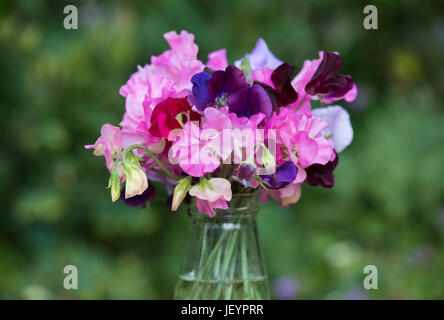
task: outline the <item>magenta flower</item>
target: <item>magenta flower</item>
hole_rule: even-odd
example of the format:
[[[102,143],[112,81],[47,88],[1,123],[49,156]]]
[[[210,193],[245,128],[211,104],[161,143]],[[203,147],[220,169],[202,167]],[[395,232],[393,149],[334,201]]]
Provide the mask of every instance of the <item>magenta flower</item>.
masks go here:
[[[194,177],[201,177],[216,170],[220,165],[220,161],[218,156],[214,154],[213,149],[211,146],[211,142],[218,137],[206,136],[202,135],[202,130],[195,122],[187,122],[181,132],[177,135],[175,140],[172,145],[170,152],[172,158],[175,158],[181,169],[186,173]]]
[[[266,130],[273,130],[276,132],[277,154],[278,163],[288,160],[304,168],[316,163],[321,164],[325,164],[334,158],[334,151],[332,142],[328,140],[322,135],[322,131],[327,128],[328,123],[318,118],[304,114],[298,114],[288,108],[282,107],[278,116],[275,112],[266,125]]]
[[[200,115],[193,111],[185,98],[168,98],[157,104],[152,113],[150,118],[151,124],[149,131],[150,134],[157,137],[162,137],[168,140],[172,140],[173,138],[170,132],[176,129],[180,129],[181,125],[177,119],[178,115],[182,115],[185,123],[188,118],[192,121],[196,121],[200,120]]]

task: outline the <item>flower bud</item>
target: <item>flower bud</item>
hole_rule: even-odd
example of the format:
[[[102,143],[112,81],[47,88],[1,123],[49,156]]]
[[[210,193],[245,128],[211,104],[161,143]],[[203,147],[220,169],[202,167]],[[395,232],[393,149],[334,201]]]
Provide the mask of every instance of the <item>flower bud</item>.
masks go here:
[[[148,187],[148,182],[147,177],[145,173],[141,167],[138,161],[131,151],[127,156],[123,163],[124,174],[126,179],[125,196],[126,199],[133,197],[133,196],[142,194]]]
[[[112,173],[109,180],[108,187],[106,187],[110,189],[111,197],[113,202],[117,201],[120,197],[120,192],[121,188],[120,181],[120,177],[116,169],[115,168],[112,172]]]
[[[263,150],[262,163],[265,169],[269,172],[274,172],[276,168],[276,160],[275,158],[268,149],[269,148],[264,147]]]
[[[175,187],[172,202],[172,211],[176,211],[187,194],[191,187],[191,176],[188,176],[188,177],[181,179]]]
[[[256,170],[254,165],[246,163],[241,163],[237,169],[236,174],[233,178],[234,179],[238,181],[247,188],[249,187],[251,183],[254,179]]]

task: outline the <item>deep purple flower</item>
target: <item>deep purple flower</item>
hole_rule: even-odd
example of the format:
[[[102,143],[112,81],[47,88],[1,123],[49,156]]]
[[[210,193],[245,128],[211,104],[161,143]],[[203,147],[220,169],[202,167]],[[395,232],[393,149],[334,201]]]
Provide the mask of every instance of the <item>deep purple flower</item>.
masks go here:
[[[208,83],[211,78],[210,74],[206,72],[201,72],[196,74],[191,78],[191,82],[193,83],[192,92],[194,99],[194,103],[199,110],[204,110],[212,102],[208,88]]]
[[[282,106],[288,105],[297,101],[298,97],[296,92],[291,83],[292,79],[292,75],[295,71],[295,67],[287,63],[283,63],[277,68],[272,72],[271,79],[275,87],[275,89],[279,95],[278,98],[278,104]]]
[[[264,88],[257,84],[254,84],[253,86],[241,89],[228,96],[227,102],[230,112],[236,113],[238,117],[246,117],[248,118],[257,113],[262,113],[268,118],[271,116],[273,109],[271,100]]]
[[[230,65],[224,71],[220,70],[214,72],[210,75],[205,72],[196,74],[192,79],[193,85],[192,91],[195,104],[201,111],[209,106],[215,106],[218,99],[225,99],[230,111],[237,114],[240,117],[249,117],[260,112],[264,114],[267,118],[272,114],[272,103],[271,99],[264,88],[256,84],[250,87],[243,72],[234,66]]]
[[[124,189],[122,189],[121,193],[121,197],[120,199],[124,201],[127,205],[135,207],[140,207],[144,208],[146,204],[146,202],[152,199],[156,196],[156,190],[153,184],[149,184],[149,186],[141,195],[137,195],[127,199],[125,199],[124,194]]]
[[[316,164],[312,165],[305,169],[307,174],[306,182],[311,185],[315,186],[316,185],[321,185],[324,187],[331,188],[334,184],[334,176],[333,172],[336,167],[338,163],[338,155],[336,154],[335,160],[331,161],[324,165]]]
[[[339,55],[333,52],[324,52],[323,58],[319,66],[309,82],[306,84],[305,91],[310,95],[321,95],[325,98],[338,98],[343,96],[352,89],[354,82],[351,76],[338,74],[342,64]]]
[[[298,172],[296,165],[292,161],[288,161],[277,167],[274,175],[262,175],[261,177],[267,187],[271,189],[280,189],[286,186],[295,180]]]
[[[248,187],[249,187],[255,178],[255,169],[252,165],[244,163],[239,166],[239,167],[236,172],[236,174],[234,178],[247,188]]]
[[[275,88],[275,89],[268,85],[257,81],[255,83],[263,87],[271,98],[273,106],[273,110],[277,112],[279,111],[279,107],[288,105],[297,101],[298,95],[291,83],[292,79],[292,74],[294,73],[295,67],[287,63],[283,63],[277,68],[273,72],[271,76],[271,80]]]
[[[212,76],[208,84],[208,88],[210,96],[213,101],[217,98],[221,98],[227,95],[229,95],[241,89],[250,87],[248,83],[243,72],[235,66],[229,65],[224,71],[220,70],[213,72]]]

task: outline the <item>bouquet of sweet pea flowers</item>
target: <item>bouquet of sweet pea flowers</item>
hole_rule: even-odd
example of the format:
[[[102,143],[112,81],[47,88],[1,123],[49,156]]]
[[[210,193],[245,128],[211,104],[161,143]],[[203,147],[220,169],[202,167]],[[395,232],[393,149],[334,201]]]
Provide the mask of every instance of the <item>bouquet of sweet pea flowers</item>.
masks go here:
[[[341,60],[338,53],[321,51],[318,59],[304,61],[301,71],[294,75],[295,67],[276,58],[269,50],[264,40],[260,38],[251,52],[229,66],[225,48],[211,53],[205,65],[197,57],[198,49],[193,35],[185,31],[178,34],[173,31],[163,35],[171,48],[158,56],[151,56],[151,64],[140,67],[120,89],[120,94],[126,99],[125,112],[119,128],[108,123],[102,126],[101,135],[95,143],[84,147],[94,149],[94,155],[104,156],[110,174],[109,185],[112,201],[122,200],[131,205],[142,206],[156,194],[150,181],[162,181],[171,196],[171,210],[176,211],[185,198],[194,200],[198,211],[213,217],[216,213],[215,209],[226,209],[234,193],[260,192],[260,201],[266,201],[271,197],[279,201],[279,206],[286,207],[300,200],[302,183],[332,187],[334,183],[333,171],[338,163],[338,154],[352,142],[353,134],[348,113],[339,105],[328,105],[340,100],[353,101],[358,93],[352,76],[340,74]],[[316,100],[321,107],[312,109],[311,103]]]

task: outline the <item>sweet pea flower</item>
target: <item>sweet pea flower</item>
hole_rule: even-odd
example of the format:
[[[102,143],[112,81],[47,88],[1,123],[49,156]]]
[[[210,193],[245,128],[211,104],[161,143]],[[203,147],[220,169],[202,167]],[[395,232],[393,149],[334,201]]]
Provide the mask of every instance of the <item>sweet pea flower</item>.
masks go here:
[[[223,70],[228,66],[226,54],[226,49],[220,49],[209,54],[208,57],[208,61],[206,65],[209,68],[216,70]]]
[[[249,54],[247,55],[250,61],[251,68],[254,72],[254,70],[264,69],[266,67],[271,69],[275,69],[282,64],[282,61],[275,57],[268,47],[264,39],[260,38],[257,41],[255,46]],[[238,68],[241,64],[241,60],[236,60],[235,64]]]
[[[292,79],[291,77],[295,70],[294,66],[290,65],[286,63],[283,63],[270,74],[270,80],[272,84],[271,86],[265,83],[262,83],[256,80],[256,83],[262,86],[267,92],[270,97],[273,104],[273,111],[279,111],[279,106],[286,106],[292,104],[298,100],[298,95],[291,83]]]
[[[334,155],[333,143],[325,138],[321,132],[328,127],[327,122],[318,118],[304,114],[298,114],[289,108],[282,107],[279,114],[274,113],[266,125],[266,131],[273,129],[276,133],[277,153],[278,163],[288,160],[304,168],[316,163],[321,164],[325,164],[334,159]]]
[[[334,148],[337,153],[341,152],[352,142],[353,138],[353,131],[350,120],[350,117],[347,111],[342,107],[338,105],[321,108],[313,109],[312,114],[316,117],[322,119],[328,123],[328,127],[321,132],[325,137],[329,137],[333,142]]]
[[[200,119],[200,115],[190,109],[191,107],[185,98],[168,98],[157,104],[152,113],[150,118],[151,124],[149,131],[150,134],[157,137],[162,137],[170,141],[174,138],[170,134],[171,131],[181,128],[181,123],[177,120],[179,115],[183,119],[189,119],[192,121],[196,121]]]
[[[149,129],[151,125],[150,121],[152,110],[157,104],[168,97],[181,97],[187,94],[184,92],[176,92],[174,88],[174,81],[166,79],[160,75],[151,72],[151,66],[138,67],[138,71],[132,75],[125,85],[121,87],[120,94],[126,98],[126,110],[120,125],[122,128],[122,144],[124,148],[134,144],[141,144],[147,147],[155,153],[161,153],[165,145],[165,141],[160,137],[154,136],[149,133]],[[139,154],[143,153],[140,151],[135,151]]]
[[[122,144],[124,148],[128,147],[135,144],[140,144],[145,146],[149,149],[156,154],[160,153],[164,150],[165,146],[165,140],[161,137],[156,136],[152,135],[149,131],[151,124],[150,120],[153,111],[152,110],[150,102],[147,94],[142,104],[143,115],[138,118],[139,119],[134,121],[130,120],[130,116],[128,112],[124,115],[123,121],[121,122],[122,130]],[[142,155],[145,151],[138,149],[134,152],[139,155]]]
[[[264,203],[268,201],[270,196],[278,201],[281,208],[286,208],[300,200],[301,194],[301,183],[293,182],[284,187],[280,189],[275,190],[271,189],[266,190],[260,189],[260,202]]]
[[[148,187],[148,182],[146,174],[144,170],[140,166],[139,162],[135,158],[134,153],[128,153],[127,158],[122,162],[125,178],[126,178],[125,197],[127,199],[137,195],[141,195]]]
[[[275,174],[271,175],[262,175],[261,178],[264,182],[267,188],[274,189],[281,189],[285,187],[296,179],[298,171],[297,167],[294,163],[290,161],[286,161],[277,168]]]
[[[160,55],[151,57],[152,68],[152,72],[160,75],[167,79],[174,81],[175,85],[175,90],[179,91],[185,89],[191,89],[191,77],[204,69],[203,63],[197,59],[198,47],[194,42],[194,35],[184,31],[179,34],[173,31],[164,34],[164,37],[170,46],[171,48]]]
[[[334,52],[329,52],[319,51],[319,59],[305,61],[301,70],[292,81],[292,84],[301,97],[307,94],[315,98],[316,95],[320,95],[323,102],[328,104],[340,99],[344,99],[348,102],[352,102],[357,97],[357,88],[351,76],[338,74],[342,64],[341,60],[338,54]]]
[[[338,74],[342,64],[340,57],[336,53],[330,52],[324,52],[322,60],[316,71],[313,75],[310,81],[306,84],[305,91],[311,95],[321,95],[327,99],[332,98],[341,98],[354,87],[354,82],[351,76]]]
[[[86,149],[94,148],[94,155],[99,156],[105,156],[107,169],[111,172],[113,168],[114,164],[114,158],[120,154],[122,150],[122,140],[120,128],[113,126],[109,124],[104,124],[101,129],[101,135],[93,145],[85,145]]]
[[[256,171],[254,167],[250,164],[246,163],[243,163],[239,165],[240,166],[236,169],[235,173],[232,177],[233,180],[237,181],[242,184],[245,188],[249,188],[249,187],[254,189],[258,187],[259,185],[259,181],[255,179]]]
[[[212,101],[210,93],[208,89],[208,84],[211,78],[210,74],[206,72],[201,72],[196,74],[190,79],[193,84],[192,91],[193,103],[198,110],[202,111],[208,106],[212,104]]]
[[[268,118],[272,112],[272,102],[269,96],[263,87],[257,84],[250,86],[243,72],[236,67],[229,65],[224,71],[220,70],[214,72],[210,75],[204,72],[194,75],[192,79],[193,85],[192,92],[194,101],[197,108],[201,111],[208,107],[215,106],[220,99],[226,99],[226,104],[229,108],[230,112],[236,113],[240,117],[250,117],[255,114],[260,113],[264,114]]]
[[[180,180],[177,184],[174,190],[172,201],[172,211],[176,211],[182,202],[185,198],[191,187],[191,177],[188,176]]]
[[[312,165],[306,169],[307,177],[305,181],[309,184],[314,186],[318,185],[322,185],[324,187],[329,188],[333,187],[334,183],[334,176],[333,172],[336,167],[338,163],[338,156],[336,153],[336,157],[331,161],[324,165],[316,164]]]
[[[227,201],[230,201],[232,197],[231,185],[229,181],[223,178],[212,178],[207,181],[204,177],[199,184],[194,186],[190,189],[189,194],[196,197],[196,205],[199,212],[204,213],[210,216],[210,217],[214,217],[216,213],[214,210],[215,208],[224,209],[228,209]]]
[[[196,123],[189,121],[184,126],[183,130],[177,134],[169,152],[169,156],[170,162],[177,163],[184,172],[195,177],[201,177],[216,170],[220,165],[220,160],[218,156],[214,154],[211,144],[213,140],[212,137],[208,137],[202,136],[202,130]]]

